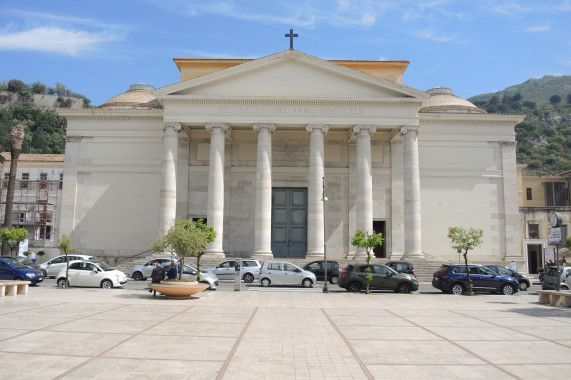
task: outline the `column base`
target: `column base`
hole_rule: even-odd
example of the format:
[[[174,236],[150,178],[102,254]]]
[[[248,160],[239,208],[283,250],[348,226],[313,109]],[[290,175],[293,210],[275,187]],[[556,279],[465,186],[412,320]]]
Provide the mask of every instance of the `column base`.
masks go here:
[[[313,260],[324,259],[325,253],[322,251],[315,251],[309,252],[309,250],[306,254],[306,259],[311,260]]]
[[[405,252],[402,256],[403,260],[405,258],[418,258],[423,259],[425,258],[423,253],[420,251],[415,251],[411,252]]]
[[[349,251],[346,255],[346,259],[350,260],[354,259],[356,252],[354,251]]]
[[[275,258],[274,257],[271,251],[254,251],[252,254],[252,258],[255,259],[262,261],[272,260]]]
[[[402,259],[403,257],[403,253],[401,252],[397,252],[399,253],[392,253],[389,258],[390,260],[394,261],[398,261]]]
[[[208,250],[203,254],[202,258],[212,259],[213,258],[222,258],[222,259],[226,257],[223,250]]]

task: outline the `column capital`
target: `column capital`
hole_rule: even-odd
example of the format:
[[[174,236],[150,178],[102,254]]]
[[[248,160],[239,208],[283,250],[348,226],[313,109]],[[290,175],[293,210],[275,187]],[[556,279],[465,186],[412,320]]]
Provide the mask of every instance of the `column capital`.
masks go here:
[[[376,132],[376,127],[375,127],[371,125],[355,125],[353,128],[353,132],[354,134],[367,133],[371,134],[371,135]]]
[[[163,130],[165,130],[169,127],[173,127],[176,132],[179,132],[181,129],[182,128],[181,123],[177,122],[163,122]]]
[[[263,129],[268,129],[270,133],[271,133],[275,132],[276,128],[276,125],[271,123],[257,123],[253,125],[253,130],[257,132],[258,132]]]
[[[210,132],[211,132],[215,129],[219,129],[224,133],[225,133],[230,130],[228,129],[230,128],[228,124],[226,123],[208,123],[205,125],[205,129]]]
[[[412,132],[416,132],[417,136],[422,130],[419,126],[413,125],[409,126],[402,126],[399,131],[400,133],[400,135],[404,135],[408,133],[409,131]]]
[[[325,124],[310,124],[306,126],[306,130],[309,134],[310,133],[314,130],[318,130],[318,129],[322,130],[323,134],[327,134],[328,130],[329,130],[329,126]]]
[[[501,145],[506,146],[516,146],[516,141],[500,141]]]
[[[65,139],[66,142],[81,142],[82,138],[82,136],[66,136]]]

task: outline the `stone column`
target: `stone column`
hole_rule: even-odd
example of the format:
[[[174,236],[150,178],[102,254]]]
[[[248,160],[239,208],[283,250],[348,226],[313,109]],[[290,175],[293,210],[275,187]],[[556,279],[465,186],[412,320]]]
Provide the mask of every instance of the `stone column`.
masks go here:
[[[308,225],[307,238],[307,259],[322,259],[324,256],[324,201],[322,200],[323,190],[324,166],[324,136],[330,128],[326,125],[307,125],[306,130],[310,135],[309,177],[308,198],[308,212],[307,221]]]
[[[271,243],[272,187],[272,140],[271,136],[276,128],[275,124],[255,124],[253,128],[258,134],[257,159],[256,184],[255,193],[254,249],[253,256],[260,259],[265,260],[272,259]]]
[[[210,149],[209,172],[208,194],[207,215],[207,225],[213,227],[216,232],[216,239],[208,245],[204,256],[210,258],[224,258],[223,243],[224,205],[224,194],[225,134],[229,129],[228,125],[224,123],[208,123],[205,129],[211,133]]]
[[[71,237],[76,227],[76,213],[78,193],[78,171],[81,152],[82,136],[66,136],[64,167],[64,179],[62,187],[62,199],[60,213],[60,232],[65,233]],[[74,240],[74,245],[77,245],[77,240]]]
[[[404,162],[403,155],[403,137],[399,131],[391,140],[391,212],[390,216],[391,230],[390,246],[391,250],[390,260],[400,260],[404,253],[404,241],[405,237],[404,222],[404,195],[403,172],[403,166]]]
[[[372,126],[362,125],[355,125],[353,131],[357,136],[357,160],[356,164],[357,174],[357,181],[356,222],[357,230],[361,230],[369,233],[373,233],[373,207],[372,184],[371,142],[371,135],[376,132],[376,128]],[[362,248],[357,248],[355,255],[355,260],[366,258],[366,251]]]
[[[161,233],[169,228],[176,215],[176,160],[178,152],[178,133],[181,129],[181,123],[164,123],[163,152],[162,159],[161,182],[160,198],[159,221],[159,233]]]
[[[403,257],[407,258],[412,257],[423,257],[421,246],[421,216],[420,193],[419,159],[418,152],[418,135],[421,129],[417,127],[401,127],[400,132],[403,136],[404,143],[403,154],[404,161],[403,168],[404,200],[405,250]]]

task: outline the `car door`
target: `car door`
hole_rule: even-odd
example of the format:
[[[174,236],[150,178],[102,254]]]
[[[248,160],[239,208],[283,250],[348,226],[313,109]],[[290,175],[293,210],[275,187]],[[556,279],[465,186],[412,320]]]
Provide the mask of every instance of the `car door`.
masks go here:
[[[313,262],[307,265],[305,269],[314,273],[316,276],[317,281],[322,281],[324,278],[324,271],[323,262],[322,262],[316,261],[318,262]]]
[[[13,270],[12,269],[8,264],[3,261],[0,261],[0,280],[13,280],[14,276]]]
[[[301,269],[294,265],[289,263],[285,263],[283,264],[284,270],[284,284],[287,285],[297,285],[301,284],[302,279],[303,275],[301,271]]]
[[[500,283],[497,275],[489,269],[484,267],[470,267],[471,273],[471,277],[473,284],[474,288],[477,288],[481,290],[491,291],[492,290],[498,290]]]
[[[61,269],[65,267],[66,263],[66,258],[65,256],[61,256],[53,259],[47,263],[46,272],[47,276],[51,276],[52,277],[57,276]]]
[[[82,277],[84,281],[84,286],[95,287],[99,287],[101,282],[105,276],[105,272],[100,268],[98,268],[95,264],[83,262],[81,267]]]
[[[86,279],[84,278],[86,274],[82,272],[81,266],[82,262],[76,262],[71,264],[70,263],[68,274],[68,281],[71,287],[72,286],[86,286],[85,283],[86,283]]]
[[[283,268],[282,263],[278,263],[274,262],[275,263],[268,263],[265,273],[270,280],[272,285],[285,285],[286,281],[285,274]]]
[[[375,289],[391,289],[393,288],[392,284],[394,281],[392,274],[394,274],[387,267],[380,265],[371,265],[371,272],[373,276],[370,286]]]
[[[233,260],[228,260],[216,266],[214,272],[220,280],[221,279],[225,279],[225,280],[234,278],[235,266],[235,261]]]

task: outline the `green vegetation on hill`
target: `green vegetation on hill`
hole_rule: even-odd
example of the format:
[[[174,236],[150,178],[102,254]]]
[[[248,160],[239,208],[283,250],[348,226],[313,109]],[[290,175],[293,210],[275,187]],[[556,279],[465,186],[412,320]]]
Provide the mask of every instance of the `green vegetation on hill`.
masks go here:
[[[474,104],[490,113],[517,114],[526,114],[525,120],[516,126],[517,160],[518,164],[527,164],[527,174],[538,175],[550,175],[571,169],[571,76],[554,77],[549,75],[539,79],[531,79],[519,85],[513,86],[494,94],[484,94],[475,96],[469,99]]]
[[[64,120],[53,110],[42,110],[35,107],[31,98],[31,94],[54,95],[61,97],[58,101],[63,108],[71,104],[70,96],[82,99],[84,107],[89,107],[90,100],[80,94],[72,92],[62,84],[57,82],[55,87],[49,87],[40,82],[35,82],[29,85],[17,79],[13,79],[7,82],[0,82],[0,91],[17,92],[19,101],[15,103],[6,105],[0,104],[0,151],[10,151],[10,140],[9,136],[11,128],[17,124],[23,124],[25,128],[25,136],[22,146],[22,153],[61,154],[65,152],[65,139]]]

